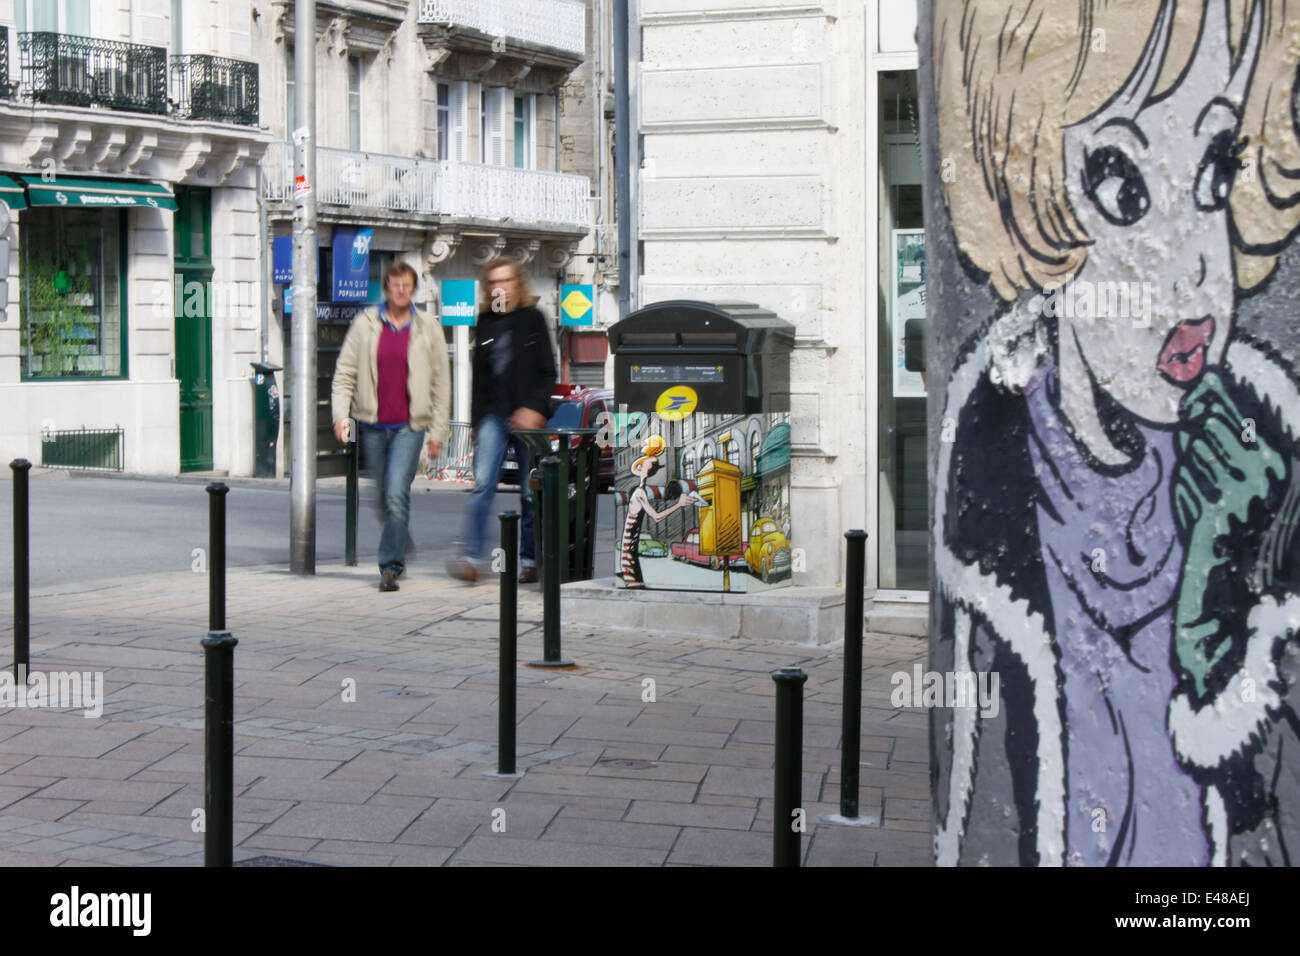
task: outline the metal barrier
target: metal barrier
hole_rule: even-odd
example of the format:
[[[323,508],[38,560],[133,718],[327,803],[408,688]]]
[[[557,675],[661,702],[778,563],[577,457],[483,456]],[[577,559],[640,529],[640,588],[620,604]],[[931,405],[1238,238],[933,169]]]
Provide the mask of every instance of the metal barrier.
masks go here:
[[[451,434],[449,439],[443,443],[441,451],[437,457],[426,462],[425,475],[429,480],[450,481],[473,484],[474,449],[471,434],[471,425],[466,422],[450,422]]]
[[[109,429],[44,430],[41,436],[41,467],[121,472],[123,468],[124,440],[124,430],[121,426]]]

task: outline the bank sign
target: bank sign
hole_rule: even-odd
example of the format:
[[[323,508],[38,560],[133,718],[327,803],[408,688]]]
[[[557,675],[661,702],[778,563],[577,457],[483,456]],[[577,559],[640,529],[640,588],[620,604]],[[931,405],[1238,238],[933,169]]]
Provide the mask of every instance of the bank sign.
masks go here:
[[[340,227],[335,229],[333,240],[333,269],[332,300],[338,302],[367,302],[369,298],[369,255],[374,232],[373,228],[356,228]]]
[[[441,321],[444,326],[457,325],[473,325],[476,317],[476,283],[472,280],[441,280]]]

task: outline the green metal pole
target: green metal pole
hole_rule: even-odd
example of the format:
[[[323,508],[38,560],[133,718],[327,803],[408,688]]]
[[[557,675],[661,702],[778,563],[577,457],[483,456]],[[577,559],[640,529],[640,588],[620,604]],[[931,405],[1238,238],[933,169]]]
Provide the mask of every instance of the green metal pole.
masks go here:
[[[802,821],[796,818],[796,811],[802,810],[801,801],[803,685],[808,677],[798,668],[785,668],[772,673],[776,687],[775,724],[775,774],[773,830],[773,865],[777,867],[800,867],[800,839]]]
[[[517,580],[519,513],[509,511],[500,514],[501,546],[506,556],[500,581],[499,656],[498,774],[511,775],[516,772],[516,696]]]

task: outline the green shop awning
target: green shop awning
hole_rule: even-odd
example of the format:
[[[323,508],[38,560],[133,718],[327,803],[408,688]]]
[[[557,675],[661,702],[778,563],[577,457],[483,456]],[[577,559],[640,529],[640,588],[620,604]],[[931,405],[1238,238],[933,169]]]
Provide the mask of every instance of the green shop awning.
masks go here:
[[[0,199],[11,209],[22,209],[27,207],[23,186],[11,177],[0,175]]]
[[[37,176],[20,177],[26,187],[28,200],[32,206],[61,206],[87,208],[152,207],[175,211],[178,207],[169,187],[147,182],[112,180],[80,179],[57,177],[47,180]]]

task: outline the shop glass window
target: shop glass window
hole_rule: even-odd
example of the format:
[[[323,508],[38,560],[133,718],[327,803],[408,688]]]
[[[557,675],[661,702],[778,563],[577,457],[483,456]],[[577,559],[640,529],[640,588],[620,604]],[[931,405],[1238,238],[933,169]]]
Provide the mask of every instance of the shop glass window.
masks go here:
[[[123,323],[121,292],[121,213],[110,211],[30,208],[23,211],[20,229],[21,255],[20,308],[22,373],[24,378],[77,377],[122,377]]]

